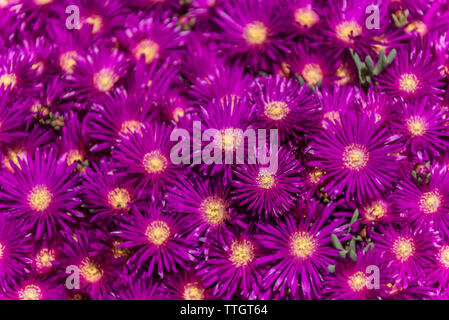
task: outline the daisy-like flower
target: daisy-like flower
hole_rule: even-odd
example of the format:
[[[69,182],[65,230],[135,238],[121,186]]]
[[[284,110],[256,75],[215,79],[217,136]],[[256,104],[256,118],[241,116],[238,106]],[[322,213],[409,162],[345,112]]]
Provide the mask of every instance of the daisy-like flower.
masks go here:
[[[93,214],[92,221],[101,220],[108,222],[128,216],[136,204],[137,198],[137,194],[132,185],[126,184],[122,177],[118,176],[109,163],[103,161],[98,164],[93,164],[92,167],[87,167],[86,175],[83,175],[83,187],[84,199],[87,203],[88,207],[93,209]]]
[[[388,123],[393,117],[394,112],[391,107],[391,102],[387,95],[383,94],[382,92],[378,92],[371,88],[370,88],[366,94],[363,90],[358,91],[357,100],[355,104],[359,111],[375,118],[376,123]]]
[[[154,196],[158,192],[166,185],[171,184],[180,169],[180,166],[173,164],[170,158],[170,151],[174,143],[169,140],[172,128],[164,124],[160,125],[156,123],[154,124],[142,124],[140,130],[123,137],[113,154],[115,166],[121,170],[119,174],[125,177],[129,184],[135,184],[137,189],[146,188],[149,193]]]
[[[56,266],[57,260],[60,256],[60,251],[59,253],[57,242],[43,241],[42,244],[35,246],[33,257],[33,268],[36,274],[45,275],[56,270]]]
[[[94,37],[109,36],[114,33],[115,30],[123,25],[125,11],[122,3],[118,0],[111,0],[107,1],[97,0],[80,0],[80,24],[77,28],[81,29],[85,26],[89,26],[92,34]]]
[[[87,146],[85,136],[85,122],[81,123],[80,122],[77,114],[71,112],[65,115],[65,121],[64,125],[62,129],[62,137],[60,147],[60,151],[66,161],[67,166],[71,166],[74,162],[75,163],[82,165],[85,162],[87,154]],[[81,165],[80,169],[84,171]]]
[[[358,206],[361,219],[360,222],[368,226],[377,225],[384,223],[389,223],[396,220],[395,212],[391,197],[387,196],[388,197],[378,197],[373,200],[369,201],[364,201]]]
[[[381,32],[376,29],[368,29],[366,24],[367,14],[365,13],[367,6],[379,4],[377,0],[349,0],[347,1],[337,1],[329,2],[327,9],[324,15],[325,24],[318,38],[323,45],[327,46],[334,56],[340,56],[345,49],[352,49],[364,55],[373,53],[373,47],[376,42],[373,38]],[[389,19],[386,15],[387,14],[385,6],[378,6],[380,15],[379,19],[385,21]]]
[[[24,229],[33,232],[34,238],[39,239],[45,234],[51,239],[61,227],[66,229],[68,223],[74,221],[74,216],[81,216],[76,207],[82,202],[78,199],[77,176],[73,172],[73,166],[68,167],[62,160],[58,159],[53,151],[43,152],[38,149],[33,156],[28,154],[22,159],[18,158],[18,165],[12,164],[15,173],[7,172],[0,176],[0,183],[3,187],[0,193],[0,208],[6,209],[8,213],[20,219]]]
[[[335,124],[340,122],[340,116],[345,113],[349,110],[353,109],[354,105],[354,101],[356,97],[356,90],[349,86],[345,86],[335,85],[331,87],[325,87],[316,91],[316,94],[320,108],[321,114],[319,119],[320,123],[314,126],[316,126],[324,128],[328,128],[328,123],[331,122]]]
[[[302,179],[300,175],[303,169],[299,161],[295,159],[294,155],[282,147],[275,156],[277,157],[278,166],[274,171],[267,166],[256,164],[246,164],[237,166],[234,172],[234,178],[232,182],[233,188],[233,201],[238,204],[247,206],[250,211],[261,216],[267,217],[280,215],[286,213],[294,204],[295,200],[302,189],[303,183]]]
[[[77,56],[73,74],[68,74],[67,77],[73,90],[67,97],[76,97],[77,100],[90,99],[101,101],[106,94],[110,93],[120,79],[125,75],[127,63],[125,55],[117,50],[104,47],[95,47],[88,52],[86,56]]]
[[[449,233],[449,218],[447,214],[449,207],[449,174],[447,166],[437,166],[431,167],[429,183],[419,183],[416,178],[411,177],[406,180],[401,181],[398,185],[395,194],[395,205],[398,211],[402,213],[402,217],[407,219],[410,222],[416,222],[426,228],[430,223],[435,230],[439,230],[443,234]]]
[[[21,95],[25,97],[38,91],[41,86],[37,80],[37,69],[32,67],[34,64],[30,55],[24,51],[24,49],[20,47],[14,47],[7,50],[1,50],[3,51],[0,56],[0,91],[5,91],[9,88],[11,94],[18,96]]]
[[[319,159],[308,164],[324,169],[326,175],[327,183],[324,190],[330,194],[340,194],[344,192],[347,201],[353,198],[359,200],[379,196],[381,192],[390,189],[396,181],[399,168],[399,158],[393,155],[401,150],[401,145],[397,142],[399,137],[390,134],[386,128],[375,122],[376,118],[350,111],[340,117],[340,121],[336,122],[328,121],[328,128],[322,131],[320,135],[314,137],[313,149],[312,154]]]
[[[131,55],[136,61],[143,57],[146,64],[150,64],[159,60],[164,61],[169,55],[172,59],[179,54],[179,48],[183,45],[183,40],[179,33],[180,26],[176,26],[175,21],[171,20],[170,15],[166,14],[153,14],[149,16],[143,14],[132,16],[127,19],[128,24],[125,30],[120,37],[121,42],[127,47]]]
[[[388,287],[391,281],[391,276],[383,261],[379,251],[375,249],[357,250],[357,259],[355,262],[348,258],[338,263],[334,273],[326,277],[323,286],[322,293],[326,299],[339,300],[378,300],[385,296],[385,291]]]
[[[34,39],[31,35],[26,35],[22,45],[23,51],[30,55],[31,62],[33,63],[31,68],[36,71],[37,75],[40,76],[46,75],[47,76],[53,73],[55,69],[51,60],[52,60],[53,47],[50,42],[46,37],[38,37]]]
[[[318,114],[317,106],[313,98],[310,90],[306,86],[300,87],[296,81],[283,78],[278,76],[274,77],[263,78],[256,82],[256,86],[251,94],[256,107],[256,119],[254,126],[261,129],[278,129],[281,141],[286,141],[290,135],[300,137],[301,133],[308,132]]]
[[[3,211],[0,215],[0,289],[4,291],[15,286],[20,279],[22,279],[25,273],[30,271],[30,265],[31,261],[28,256],[29,256],[32,250],[32,246],[30,234],[25,233],[23,229],[18,224],[18,222],[10,218],[7,218]]]
[[[427,153],[433,156],[438,156],[448,148],[449,142],[448,122],[445,118],[446,110],[440,108],[436,105],[432,104],[427,97],[422,100],[402,104],[398,116],[398,120],[391,124],[395,130],[402,135],[401,139],[405,145],[409,148],[412,153],[416,153],[420,151]]]
[[[433,265],[432,260],[438,250],[440,239],[433,230],[428,228],[422,229],[418,227],[405,226],[401,228],[396,227],[392,225],[380,226],[379,233],[373,233],[372,236],[375,246],[380,252],[382,260],[386,262],[386,268],[391,268],[391,274],[395,282],[399,283],[402,287],[406,288],[413,278],[419,277],[423,277],[426,273]]]
[[[57,284],[55,282],[52,278],[45,279],[41,279],[38,275],[34,274],[30,274],[22,282],[17,284],[13,289],[6,291],[5,295],[6,299],[15,300],[61,300],[65,299],[64,287]]]
[[[444,77],[437,62],[432,56],[428,47],[419,45],[414,45],[410,48],[400,48],[394,62],[379,75],[375,77],[379,90],[385,92],[389,97],[397,99],[399,97],[408,100],[416,99],[424,96],[428,96],[430,101],[434,102],[442,99],[443,89],[444,84],[442,81]]]
[[[315,0],[287,0],[288,8],[288,14],[291,15],[292,25],[298,30],[296,31],[303,35],[309,36],[313,34],[317,31],[317,27],[322,24],[323,16],[323,11],[321,7],[317,4]]]
[[[123,89],[118,89],[112,93],[112,95],[104,100],[104,104],[97,104],[93,105],[92,110],[87,116],[87,134],[96,142],[90,150],[96,152],[102,151],[115,145],[119,142],[122,136],[134,133],[141,133],[143,124],[147,124],[156,118],[153,112],[153,102],[145,97],[135,94],[127,94]]]
[[[135,211],[131,219],[125,222],[121,222],[115,234],[125,240],[117,247],[122,248],[132,248],[134,252],[127,262],[133,275],[138,276],[143,274],[150,275],[157,272],[160,278],[163,278],[166,272],[177,272],[187,267],[189,262],[194,261],[197,254],[196,243],[185,232],[189,220],[185,218],[163,215],[154,205],[150,205],[144,212]]]
[[[289,294],[296,295],[300,290],[307,299],[320,296],[320,284],[322,280],[322,275],[327,272],[328,265],[334,264],[339,252],[331,246],[331,233],[339,235],[342,233],[342,225],[344,219],[339,218],[330,219],[332,213],[335,208],[335,204],[330,204],[325,207],[312,200],[310,204],[298,219],[290,215],[282,217],[275,223],[259,223],[258,225],[262,232],[256,236],[261,246],[268,250],[257,260],[262,263],[271,263],[271,268],[266,272],[263,283],[265,289],[270,288],[274,291],[280,291],[281,297]]]
[[[167,292],[171,299],[178,300],[205,300],[214,299],[210,292],[210,289],[206,288],[202,281],[191,271],[181,273],[180,275],[175,275],[166,282]]]
[[[446,32],[447,25],[449,22],[449,14],[445,11],[444,4],[438,1],[434,1],[430,7],[424,11],[424,15],[418,14],[409,14],[408,19],[409,23],[405,27],[404,31],[407,33],[411,33],[416,32],[422,37],[426,37],[429,41],[435,42],[442,33]]]
[[[211,239],[210,249],[207,253],[207,257],[196,266],[197,274],[201,279],[206,287],[211,288],[214,296],[226,299],[230,299],[235,294],[239,294],[246,298],[252,294],[258,294],[260,290],[259,286],[262,282],[261,266],[256,262],[261,253],[261,248],[258,242],[254,238],[250,230],[243,232],[239,231],[223,230],[222,234],[216,234],[213,240]]]
[[[230,222],[245,227],[245,224],[241,221],[242,217],[232,208],[229,196],[229,188],[216,183],[216,180],[210,180],[198,175],[194,175],[190,178],[181,178],[175,181],[166,194],[167,204],[167,209],[177,215],[184,215],[189,217],[189,227],[194,236],[197,238],[223,228]]]
[[[290,51],[287,36],[281,36],[285,22],[283,16],[275,8],[277,2],[270,0],[266,1],[256,0],[252,0],[236,1],[234,0],[224,3],[223,8],[218,11],[218,18],[214,20],[221,30],[214,35],[222,44],[225,49],[232,53],[233,58],[251,66],[256,69],[260,66],[263,70],[268,68],[269,61],[277,60],[279,56],[287,55]]]
[[[60,251],[62,256],[57,262],[59,272],[56,276],[59,281],[66,281],[68,275],[76,270],[79,272],[79,289],[81,293],[85,293],[93,300],[106,298],[110,296],[116,287],[118,279],[117,274],[117,268],[113,264],[112,253],[104,243],[106,236],[100,229],[89,231],[83,227],[73,232],[65,234],[66,239],[62,244]]]

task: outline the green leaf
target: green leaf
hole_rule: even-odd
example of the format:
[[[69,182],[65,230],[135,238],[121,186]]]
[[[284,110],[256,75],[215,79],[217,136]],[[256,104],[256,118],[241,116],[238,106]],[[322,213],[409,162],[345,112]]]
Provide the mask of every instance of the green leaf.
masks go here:
[[[370,73],[372,73],[374,69],[374,66],[372,58],[368,55],[367,55],[365,59],[365,63]]]
[[[359,212],[357,208],[354,212],[350,222],[350,226],[351,225],[356,222],[359,216]]]
[[[350,242],[349,249],[350,247],[350,251],[354,251],[355,252],[356,250],[355,243],[356,245],[355,238],[352,238]]]
[[[370,242],[371,243],[368,243],[364,249],[365,254],[369,249],[373,250],[374,246],[374,243]]]
[[[297,73],[295,73],[295,75],[301,86],[303,86],[305,83],[304,79]]]
[[[331,238],[333,246],[337,249],[341,250],[345,250],[344,249],[341,243],[338,238],[335,234],[331,234]]]
[[[339,254],[342,259],[345,259],[346,257],[347,251],[345,250],[341,250],[343,251],[339,251]]]
[[[357,255],[355,251],[351,250],[352,251],[349,251],[350,258],[354,261],[357,261]]]
[[[328,265],[328,267],[327,267],[329,272],[332,273],[334,273],[336,268],[336,266],[334,265]]]
[[[411,173],[414,178],[417,179],[417,174],[415,170],[414,169]]]
[[[397,53],[396,49],[392,49],[388,55],[386,59],[387,64],[391,64],[395,58]]]

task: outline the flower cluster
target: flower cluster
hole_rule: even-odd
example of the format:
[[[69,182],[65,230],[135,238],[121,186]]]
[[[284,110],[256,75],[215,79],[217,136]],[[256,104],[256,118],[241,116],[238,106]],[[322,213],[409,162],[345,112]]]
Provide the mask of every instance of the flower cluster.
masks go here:
[[[0,0],[0,299],[189,299],[446,299],[449,295],[449,6],[447,1],[319,0]],[[173,132],[185,132],[194,142],[188,141]]]

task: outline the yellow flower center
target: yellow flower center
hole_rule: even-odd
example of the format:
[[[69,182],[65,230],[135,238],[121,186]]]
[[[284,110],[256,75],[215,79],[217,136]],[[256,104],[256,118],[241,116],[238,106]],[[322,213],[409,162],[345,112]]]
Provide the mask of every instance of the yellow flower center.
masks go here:
[[[365,147],[359,144],[351,144],[345,148],[345,150],[343,153],[343,162],[346,168],[357,171],[363,169],[366,165],[369,159],[369,154]]]
[[[31,66],[31,70],[36,70],[37,74],[40,75],[41,75],[44,70],[45,65],[44,64],[42,61],[40,61],[35,63]]]
[[[233,128],[229,128],[225,129],[222,129],[220,132],[222,146],[221,144],[222,149],[226,152],[235,150],[242,144],[243,140],[243,136],[241,130],[240,130]],[[215,137],[214,141],[217,141],[215,140],[219,137]]]
[[[295,15],[295,20],[301,27],[306,28],[310,28],[316,24],[319,20],[319,16],[311,9],[305,8],[298,8],[295,12],[294,17]]]
[[[27,153],[23,150],[19,150],[21,149],[17,150],[10,150],[5,158],[4,157],[3,163],[7,169],[8,169],[12,172],[14,172],[13,168],[12,167],[11,162],[15,164],[16,166],[20,168],[19,161],[19,159],[23,160],[25,158],[26,154]]]
[[[339,39],[345,42],[350,44],[354,42],[353,38],[354,38],[361,35],[362,33],[362,28],[357,22],[353,21],[345,21],[336,26],[336,34]]]
[[[43,248],[45,249],[40,250],[36,256],[35,260],[38,271],[44,269],[52,267],[53,263],[55,260],[55,251],[47,248]]]
[[[36,285],[27,285],[27,286],[19,291],[19,296],[20,300],[40,300],[42,297],[42,292],[40,288]]]
[[[112,70],[108,68],[104,68],[99,71],[100,72],[95,73],[93,79],[95,87],[100,91],[105,92],[109,91],[115,84],[119,79],[119,76]]]
[[[349,285],[352,290],[357,292],[363,290],[365,287],[368,279],[364,272],[359,271],[349,277],[348,282]]]
[[[410,133],[413,137],[421,136],[425,134],[427,127],[425,120],[418,116],[413,116],[407,120],[406,123],[408,129]]]
[[[9,74],[3,74],[0,78],[0,86],[3,85],[5,89],[11,86],[11,89],[14,89],[17,83],[17,76],[13,73]]]
[[[143,40],[137,44],[133,51],[134,55],[135,55],[136,59],[140,59],[141,56],[144,55],[146,64],[149,64],[153,62],[153,61],[156,57],[159,51],[159,45],[153,41],[148,39],[144,40]]]
[[[380,218],[384,217],[387,211],[387,205],[384,201],[380,200],[373,202],[370,206],[365,209],[365,215],[368,220],[373,221],[379,220]]]
[[[141,129],[142,123],[138,121],[133,120],[123,121],[121,128],[120,133],[125,134],[130,133],[134,133],[136,132],[141,133]]]
[[[405,73],[400,76],[399,83],[399,88],[403,91],[407,92],[408,93],[414,93],[417,89],[419,84],[419,80],[415,74],[409,73]]]
[[[204,298],[204,288],[203,288],[195,283],[187,283],[189,284],[185,285],[183,296],[184,300],[203,300]]]
[[[200,210],[203,214],[209,223],[215,225],[221,224],[227,217],[227,207],[226,203],[223,199],[213,196],[207,198],[202,202],[200,206]]]
[[[269,118],[273,120],[280,120],[284,118],[289,112],[290,110],[288,106],[285,102],[278,101],[274,101],[265,105],[264,110],[265,115]]]
[[[59,59],[59,63],[61,68],[65,73],[69,74],[73,74],[74,72],[74,68],[76,64],[76,60],[75,59],[78,55],[76,51],[69,51],[62,54],[61,55]]]
[[[53,0],[34,0],[34,2],[38,5],[45,5],[53,2]]]
[[[182,108],[178,107],[176,108],[175,108],[172,114],[173,114],[173,118],[177,123],[180,119],[180,118],[184,117],[185,113],[185,112]]]
[[[247,241],[248,240],[245,240],[241,241],[234,241],[231,246],[231,250],[230,261],[237,267],[245,266],[252,261],[253,261],[254,257],[254,247],[251,242]]]
[[[418,20],[412,21],[414,22],[409,23],[405,29],[405,32],[410,33],[415,31],[419,33],[422,37],[426,34],[428,30],[426,24],[423,22]]]
[[[163,221],[159,220],[156,220],[151,223],[147,228],[145,234],[149,241],[155,245],[159,246],[160,245],[161,245],[169,238],[170,234],[170,229],[167,223]]]
[[[334,125],[336,122],[340,122],[340,115],[338,111],[329,111],[324,114],[323,117],[326,120],[330,120]],[[323,121],[322,124],[323,128],[327,128],[328,124],[326,124],[326,121]]]
[[[315,85],[319,82],[323,80],[323,73],[321,68],[319,64],[314,63],[310,63],[305,65],[302,71],[302,75],[305,80],[308,84]]]
[[[347,66],[345,65],[341,65],[337,68],[336,72],[336,76],[340,78],[334,82],[338,83],[336,84],[344,85],[350,82],[351,80],[351,75],[349,70]]]
[[[145,154],[142,163],[144,167],[149,174],[159,173],[164,171],[166,168],[168,163],[167,158],[158,150],[156,150],[149,153]]]
[[[101,279],[103,275],[103,271],[100,267],[99,265],[92,261],[88,258],[85,258],[81,263],[79,267],[80,273],[86,281],[93,283],[97,282]]]
[[[439,260],[442,265],[447,269],[449,269],[449,246],[446,245],[441,248],[439,252]]]
[[[439,208],[441,203],[442,197],[438,190],[434,190],[436,191],[428,192],[424,193],[421,197],[419,201],[419,206],[422,212],[426,214],[436,213]]]
[[[52,200],[52,195],[51,193],[45,185],[38,185],[33,188],[29,194],[28,193],[27,199],[32,209],[36,210],[37,211],[42,211],[46,210],[49,206]]]
[[[128,209],[128,205],[130,201],[131,201],[129,192],[126,189],[122,188],[115,188],[109,192],[107,196],[109,204],[114,208],[117,209]]]
[[[118,248],[118,246],[124,241],[114,241],[113,244],[112,252],[115,259],[121,258],[125,258],[129,255],[129,251],[130,252],[128,248]]]
[[[248,24],[245,28],[245,30],[243,36],[249,44],[255,45],[259,45],[264,43],[266,41],[267,35],[267,29],[263,23],[259,21],[255,21],[255,22]]]
[[[415,250],[414,241],[410,238],[399,237],[399,238],[394,241],[393,246],[393,251],[395,254],[397,259],[403,262],[407,261],[414,254]]]
[[[99,32],[103,25],[103,21],[100,15],[92,15],[86,19],[86,23],[87,23],[93,26],[92,30],[92,34],[95,34]]]
[[[309,180],[311,183],[316,184],[318,183],[325,173],[326,172],[321,169],[316,167],[308,174]]]
[[[275,175],[269,172],[265,169],[261,169],[258,174],[257,179],[256,177],[256,182],[258,186],[264,189],[270,189],[274,186],[275,182]]]
[[[291,239],[291,249],[293,253],[296,257],[304,259],[309,257],[315,252],[316,248],[316,242],[308,233],[304,232],[298,232],[294,234],[293,235]]]
[[[68,152],[67,159],[66,161],[68,166],[72,165],[74,162],[78,161],[82,162],[83,161],[83,157],[78,149],[73,149]]]

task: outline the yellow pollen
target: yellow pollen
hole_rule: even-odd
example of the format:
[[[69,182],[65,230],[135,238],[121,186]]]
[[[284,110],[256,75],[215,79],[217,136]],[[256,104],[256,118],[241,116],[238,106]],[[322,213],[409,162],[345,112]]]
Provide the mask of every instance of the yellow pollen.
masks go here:
[[[142,123],[138,121],[133,120],[123,121],[121,128],[120,133],[125,134],[130,133],[134,133],[136,132],[141,133],[141,129]]]
[[[36,267],[38,271],[44,269],[52,267],[53,263],[55,260],[55,251],[47,248],[43,248],[45,249],[40,250],[35,259]]]
[[[99,32],[103,25],[103,21],[101,17],[98,15],[92,15],[86,19],[86,23],[87,23],[93,26],[92,30],[92,34],[95,34]]]
[[[321,68],[319,64],[314,63],[310,63],[305,65],[301,73],[303,77],[308,84],[315,85],[319,82],[323,80],[323,73]]]
[[[113,70],[106,68],[102,68],[99,72],[95,73],[93,79],[95,87],[100,91],[105,92],[109,91],[115,84],[119,79],[119,77]]]
[[[329,120],[334,124],[338,122],[340,122],[340,113],[337,111],[328,111],[330,112],[326,112],[323,116],[324,119]],[[323,121],[322,124],[322,125],[325,129],[327,126],[326,121]]]
[[[273,120],[280,120],[284,118],[289,112],[290,110],[288,106],[285,102],[278,101],[274,101],[265,105],[264,110],[265,115],[269,118]]]
[[[428,192],[424,193],[421,197],[419,201],[419,206],[422,212],[426,214],[429,214],[437,212],[441,204],[442,197],[438,190],[434,190],[436,191]]]
[[[166,168],[168,163],[167,158],[158,150],[156,150],[146,154],[145,155],[143,159],[142,164],[146,170],[149,174],[153,174],[163,172]]]
[[[296,257],[304,259],[309,257],[315,252],[316,248],[316,242],[308,233],[304,232],[297,232],[292,236],[291,240],[291,244],[290,244],[292,252]]]
[[[413,137],[421,136],[425,134],[427,127],[425,120],[418,116],[413,116],[407,120],[406,123],[408,129],[410,133]]]
[[[259,45],[264,43],[266,41],[267,35],[267,29],[263,23],[259,21],[255,21],[255,22],[248,24],[245,28],[245,30],[243,36],[249,44],[255,45]]]
[[[143,40],[137,44],[133,51],[134,55],[135,55],[136,59],[140,59],[141,56],[144,55],[146,64],[148,64],[152,63],[155,58],[157,57],[159,50],[159,45],[153,41],[148,39],[144,40]]]
[[[114,241],[113,244],[112,252],[115,259],[121,258],[125,258],[129,255],[130,251],[128,248],[118,248],[118,246],[123,242],[121,241]]]
[[[349,277],[348,282],[349,285],[352,290],[357,292],[363,290],[365,287],[368,279],[364,272],[359,271]]]
[[[19,161],[19,159],[22,160],[25,158],[26,154],[26,152],[22,150],[10,150],[5,158],[4,157],[3,163],[7,169],[11,171],[11,172],[15,172],[14,171],[12,167],[11,162],[15,164],[16,166],[20,168]]]
[[[67,165],[69,166],[73,164],[74,162],[78,161],[82,162],[83,161],[83,157],[80,152],[80,151],[76,149],[73,149],[69,151],[67,157]]]
[[[53,2],[53,0],[35,0],[35,3],[38,5],[45,5]]]
[[[387,205],[384,201],[380,200],[373,202],[370,206],[365,209],[365,215],[368,220],[373,221],[379,220],[380,218],[384,217],[387,211]]]
[[[32,65],[31,70],[36,70],[37,74],[40,75],[41,75],[44,70],[45,65],[44,64],[44,63],[40,61],[41,62],[37,62]]]
[[[37,211],[42,211],[46,210],[49,206],[51,202],[52,198],[52,194],[51,193],[45,185],[38,185],[33,188],[29,194],[28,193],[27,199],[32,209],[36,210]]]
[[[11,89],[14,89],[17,83],[17,78],[15,74],[13,73],[9,74],[3,74],[0,78],[0,86],[2,86],[3,85],[5,89],[11,86]]]
[[[410,238],[399,237],[399,238],[394,241],[393,246],[393,251],[395,254],[397,259],[403,262],[407,261],[414,254],[415,250],[414,241]]]
[[[258,174],[257,179],[256,177],[256,182],[258,185],[260,187],[264,189],[270,189],[274,186],[275,182],[275,175],[269,172],[265,169],[261,169]]]
[[[5,246],[0,243],[0,259],[2,259],[5,251]]]
[[[248,240],[245,240],[241,241],[234,241],[231,246],[231,254],[229,259],[234,265],[238,267],[245,266],[249,263],[254,259],[254,247],[251,242],[247,241]]]
[[[343,162],[346,168],[357,171],[363,169],[366,165],[369,159],[369,154],[365,147],[359,144],[352,144],[347,146],[344,151],[342,157]]]
[[[405,28],[405,32],[409,33],[417,31],[423,38],[425,36],[428,30],[426,25],[424,22],[417,20],[416,20],[412,22],[408,24],[409,25]]]
[[[73,74],[74,72],[74,68],[76,64],[76,60],[75,59],[78,55],[76,51],[69,51],[62,54],[61,55],[59,59],[59,63],[61,68],[65,73],[69,74]]]
[[[294,17],[295,15],[295,20],[301,27],[306,28],[310,28],[314,26],[319,20],[319,16],[311,9],[305,8],[298,8],[295,12]]]
[[[202,212],[206,219],[210,224],[217,225],[221,224],[227,217],[227,206],[224,200],[216,196],[212,196],[207,198],[201,203],[200,207],[200,211]]]
[[[441,248],[439,252],[439,260],[442,265],[447,269],[449,269],[449,246],[446,245]]]
[[[350,82],[352,77],[351,76],[350,72],[347,67],[346,65],[341,65],[337,68],[336,72],[336,76],[340,78],[334,82],[338,83],[336,84],[344,85]]]
[[[400,76],[399,83],[399,88],[403,91],[407,93],[414,93],[417,89],[419,85],[419,81],[416,75],[411,73],[405,73]]]
[[[379,43],[375,43],[373,46],[374,49],[377,54],[380,54],[380,52],[383,48],[385,54],[387,54],[388,45],[387,47],[388,42],[384,35],[380,35],[382,36],[374,36],[373,39],[374,40],[378,42]]]
[[[362,28],[357,22],[353,21],[345,21],[336,26],[336,34],[339,39],[347,43],[351,44],[355,41],[352,39],[354,38],[361,35],[362,33]]]
[[[180,118],[184,117],[185,113],[185,111],[181,108],[178,107],[176,108],[175,109],[172,114],[173,114],[173,119],[177,122],[179,122]]]
[[[103,271],[100,267],[99,265],[92,261],[88,258],[85,258],[81,263],[79,267],[80,273],[86,281],[93,283],[97,282],[101,279],[103,275]]]
[[[309,180],[310,182],[314,184],[318,184],[318,183],[325,173],[326,172],[321,169],[316,167],[308,174]]]
[[[145,234],[149,241],[155,245],[159,246],[161,245],[169,238],[170,234],[170,229],[167,223],[163,221],[159,220],[156,220],[151,223],[147,228]]]
[[[184,300],[203,300],[204,298],[204,288],[203,288],[195,283],[188,283],[186,286],[185,284],[183,296]]]
[[[115,188],[109,192],[107,196],[108,200],[108,202],[113,208],[118,209],[128,209],[128,205],[131,200],[130,197],[129,193],[126,189],[122,188]]]
[[[36,285],[27,285],[27,286],[19,291],[19,296],[20,300],[40,300],[42,297],[42,292],[40,288]]]
[[[233,151],[237,149],[242,143],[243,139],[243,136],[241,130],[233,128],[226,128],[228,129],[224,129],[220,130],[222,146],[221,145],[222,149],[226,152],[229,151]],[[215,138],[214,141],[216,141]]]

